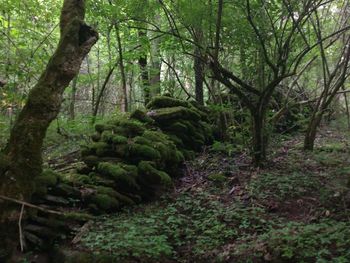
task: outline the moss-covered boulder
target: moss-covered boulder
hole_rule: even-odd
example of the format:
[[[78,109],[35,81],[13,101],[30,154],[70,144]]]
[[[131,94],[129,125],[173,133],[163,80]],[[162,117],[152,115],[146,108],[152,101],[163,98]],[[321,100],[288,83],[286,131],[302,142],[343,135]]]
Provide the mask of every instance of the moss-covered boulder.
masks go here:
[[[116,187],[123,190],[127,191],[128,190],[132,190],[136,191],[140,189],[139,185],[136,183],[136,179],[133,173],[129,172],[120,165],[118,164],[113,164],[106,162],[99,163],[97,167],[97,171],[101,174],[115,181],[116,183]]]
[[[48,170],[45,170],[38,176],[34,178],[34,184],[35,188],[34,193],[36,195],[43,195],[47,194],[48,188],[51,187],[55,186],[59,181],[59,174],[51,170],[47,169]]]
[[[119,208],[124,205],[130,205],[151,198],[163,189],[172,185],[172,178],[179,174],[181,164],[187,159],[192,159],[197,151],[200,151],[205,144],[209,143],[212,137],[212,131],[207,119],[208,112],[206,108],[193,102],[185,101],[165,96],[157,96],[147,106],[145,111],[141,110],[135,110],[129,115],[118,116],[104,123],[100,123],[95,126],[96,133],[92,137],[92,142],[82,147],[82,157],[85,164],[85,178],[79,178],[78,182],[72,183],[84,189],[93,189],[94,193],[86,204],[94,211],[111,211]]]

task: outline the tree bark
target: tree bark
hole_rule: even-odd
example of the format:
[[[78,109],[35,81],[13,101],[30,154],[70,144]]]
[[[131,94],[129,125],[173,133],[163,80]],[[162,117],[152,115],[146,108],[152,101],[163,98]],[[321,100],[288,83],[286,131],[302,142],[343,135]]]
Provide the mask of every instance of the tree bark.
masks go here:
[[[140,66],[141,78],[141,85],[143,90],[144,98],[144,104],[147,105],[150,100],[151,96],[150,91],[150,83],[147,65],[148,65],[147,56],[145,53],[142,53],[139,58],[138,60],[139,68]],[[138,32],[140,40],[142,43],[142,39],[146,37],[147,35],[146,31],[142,30],[139,30]]]
[[[11,131],[10,137],[7,145],[0,156],[0,194],[6,196],[22,200],[27,200],[30,198],[34,188],[33,181],[34,177],[40,174],[42,170],[42,150],[43,142],[47,129],[52,121],[56,118],[60,110],[63,92],[73,78],[78,74],[82,61],[87,54],[98,39],[98,35],[96,31],[84,23],[85,7],[85,2],[82,0],[65,0],[62,8],[60,20],[60,27],[61,37],[57,48],[47,65],[38,82],[30,92],[26,103],[19,115]],[[7,204],[3,202],[0,205],[0,223],[2,227],[5,224],[10,223],[17,219],[17,213]],[[0,236],[0,247],[7,244],[8,234],[13,237],[14,233],[9,233],[1,231]]]
[[[200,47],[195,47],[194,65],[195,81],[195,93],[196,101],[202,105],[204,105],[204,93],[203,89],[204,81],[204,64],[202,60],[201,52],[199,48]]]
[[[253,124],[252,129],[254,130],[252,131],[253,137],[253,141],[252,145],[253,151],[252,158],[253,156],[253,162],[256,167],[261,167],[264,163],[266,160],[267,138],[265,128],[265,112],[262,110],[258,110],[256,111],[251,113]]]
[[[121,111],[123,112],[127,112],[128,110],[128,103],[127,84],[125,70],[124,61],[123,56],[122,43],[120,35],[119,25],[118,22],[114,22],[116,23],[114,24],[116,32],[118,49],[119,59],[119,67],[121,75],[122,89],[122,95],[120,100],[121,102]]]
[[[307,151],[313,151],[314,147],[314,143],[316,138],[317,130],[321,122],[322,118],[322,114],[319,112],[317,112],[311,119],[308,125],[305,136],[304,141],[304,150]]]

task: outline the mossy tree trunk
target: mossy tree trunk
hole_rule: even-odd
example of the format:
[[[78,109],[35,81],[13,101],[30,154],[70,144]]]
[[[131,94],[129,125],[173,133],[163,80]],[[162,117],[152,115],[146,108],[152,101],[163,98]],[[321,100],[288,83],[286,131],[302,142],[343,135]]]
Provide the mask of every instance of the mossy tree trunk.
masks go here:
[[[11,197],[23,200],[28,200],[33,192],[33,178],[42,172],[42,147],[47,129],[50,124],[58,115],[62,101],[62,96],[65,89],[73,78],[78,74],[82,61],[87,54],[98,39],[98,35],[96,31],[84,23],[85,9],[85,0],[65,0],[62,8],[60,20],[60,29],[61,37],[57,48],[47,65],[38,82],[29,93],[27,102],[16,120],[7,145],[1,157],[7,161],[0,162],[0,194]],[[0,223],[4,223],[10,219],[16,220],[16,213],[2,202],[0,200]]]

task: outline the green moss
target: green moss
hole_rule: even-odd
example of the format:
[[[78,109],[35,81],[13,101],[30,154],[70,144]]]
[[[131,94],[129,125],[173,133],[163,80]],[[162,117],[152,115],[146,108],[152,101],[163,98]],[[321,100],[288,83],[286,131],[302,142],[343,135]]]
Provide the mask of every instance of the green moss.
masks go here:
[[[172,184],[172,180],[170,176],[165,172],[161,171],[158,171],[158,175],[160,176],[161,180],[161,184],[167,187],[170,187]]]
[[[121,194],[113,189],[114,188],[108,187],[99,186],[95,188],[99,194],[106,194],[118,200],[120,203],[131,206],[136,204],[135,203],[131,198],[130,198],[122,194]]]
[[[110,124],[96,124],[95,126],[95,130],[100,133],[102,134],[103,130],[104,131],[110,130],[110,131],[114,129],[114,126]]]
[[[165,141],[169,139],[163,132],[159,131],[146,130],[142,136],[150,141],[155,142],[161,142]]]
[[[132,160],[132,158],[151,160],[156,160],[161,158],[159,157],[161,157],[159,152],[151,147],[146,145],[141,145],[136,143],[129,145],[129,156]]]
[[[113,135],[113,131],[107,130],[105,131],[103,131],[101,135],[101,140],[106,143],[110,143],[112,142],[112,138],[114,134]]]
[[[112,164],[107,162],[103,162],[98,164],[97,171],[99,172],[103,175],[108,176],[114,179],[127,176],[127,171],[118,165]]]
[[[130,115],[130,118],[137,120],[143,123],[152,124],[154,123],[154,120],[148,116],[147,116],[146,112],[143,111],[139,109],[134,110]]]
[[[138,169],[136,165],[118,164],[123,168],[123,169],[127,171],[128,175],[134,178],[136,178],[138,175]]]
[[[136,182],[134,177],[119,165],[113,164],[107,162],[103,162],[98,164],[97,171],[103,175],[113,179],[114,180],[122,186],[125,186],[130,187],[134,189],[139,189],[139,187]]]
[[[86,145],[82,145],[81,148],[81,156],[84,157],[91,155],[94,155],[95,153],[95,149],[92,148]]]
[[[92,147],[95,151],[97,156],[102,157],[109,156],[113,156],[113,150],[111,146],[105,142],[97,142],[92,144]]]
[[[112,143],[117,144],[126,144],[128,141],[127,137],[119,135],[114,135],[112,138]]]
[[[201,117],[198,113],[188,108],[182,107],[183,106],[179,106],[177,107],[164,108],[153,110],[149,112],[148,111],[148,115],[156,121],[160,123],[169,122],[167,121],[174,120],[183,119],[195,121],[200,121]]]
[[[64,218],[69,219],[70,219],[83,222],[88,221],[94,218],[92,215],[86,213],[72,212],[68,212],[64,214]]]
[[[93,142],[97,142],[101,140],[101,133],[96,133],[92,135],[91,138]]]
[[[189,132],[189,130],[187,126],[183,123],[182,124],[180,121],[173,123],[165,129],[168,131],[172,131],[177,132],[183,133],[181,132],[185,133]]]
[[[154,166],[154,162],[141,161],[138,166],[139,176],[139,178],[143,184],[152,185],[162,185],[167,186],[171,185],[172,181],[168,174],[162,171],[157,170]]]
[[[193,160],[195,157],[195,152],[191,150],[187,150],[183,149],[182,152],[185,159],[186,160]]]
[[[121,118],[110,121],[111,124],[115,126],[114,130],[115,134],[121,135],[129,137],[134,137],[140,135],[142,135],[145,130],[145,128],[144,124],[139,121],[132,119]]]
[[[146,107],[149,109],[155,109],[171,107],[176,107],[178,106],[187,107],[187,108],[191,106],[187,101],[177,99],[166,96],[158,96],[156,97],[155,97],[148,103]]]
[[[208,176],[208,178],[209,180],[214,182],[221,183],[227,181],[227,177],[221,173],[216,173],[218,174],[212,174]]]
[[[153,144],[153,142],[146,138],[142,136],[138,136],[133,139],[134,143],[140,144],[143,145],[152,146]]]
[[[106,194],[98,194],[94,196],[93,195],[91,202],[92,202],[97,205],[98,208],[105,211],[108,210],[115,209],[119,207],[119,203],[118,200]]]
[[[169,133],[167,134],[170,140],[177,146],[181,148],[185,147],[184,146],[184,144],[182,140],[183,139],[181,139],[177,136],[173,134],[169,134]]]
[[[185,161],[185,158],[182,152],[178,150],[176,150],[175,158],[177,163],[181,163]]]
[[[89,167],[93,167],[97,165],[98,165],[99,161],[99,158],[98,157],[93,155],[88,155],[90,156],[83,157],[82,159],[85,164]]]
[[[48,169],[49,170],[45,170],[40,174],[42,175],[36,176],[34,180],[36,185],[53,186],[55,186],[58,182],[59,174],[53,171]]]
[[[85,185],[90,185],[95,183],[94,179],[95,178],[88,175],[80,174],[71,173],[71,174],[66,175],[66,179],[68,182],[78,186]]]

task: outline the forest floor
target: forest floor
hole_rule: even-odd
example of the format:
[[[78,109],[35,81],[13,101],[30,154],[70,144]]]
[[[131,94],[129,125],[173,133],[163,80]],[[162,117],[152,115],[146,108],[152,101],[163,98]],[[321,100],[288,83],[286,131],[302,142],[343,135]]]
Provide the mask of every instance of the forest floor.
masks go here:
[[[218,142],[207,148],[192,161],[186,162],[183,168],[183,176],[176,180],[173,190],[164,194],[156,201],[130,208],[114,214],[99,216],[85,225],[78,242],[73,246],[70,242],[59,249],[70,256],[74,254],[72,262],[109,262],[259,262],[350,262],[350,132],[342,126],[333,125],[322,128],[318,135],[314,152],[303,152],[302,147],[303,134],[275,135],[270,144],[269,163],[262,169],[257,169],[251,166],[248,153],[236,150],[242,148]],[[81,125],[73,124],[57,133],[57,126],[49,130],[45,146],[45,158],[46,164],[58,171],[67,172],[79,161],[79,144],[87,139],[87,125],[78,121]]]
[[[302,136],[280,136],[271,143],[270,161],[264,169],[252,168],[247,153],[229,153],[213,148],[207,148],[194,160],[184,165],[184,176],[178,179],[172,192],[164,195],[158,201],[142,205],[111,215],[98,217],[84,233],[80,241],[74,248],[81,251],[91,252],[105,258],[106,262],[350,262],[350,210],[350,190],[349,186],[350,170],[350,137],[348,131],[340,131],[339,127],[326,127],[320,131],[316,144],[316,150],[312,153],[302,152]]]

